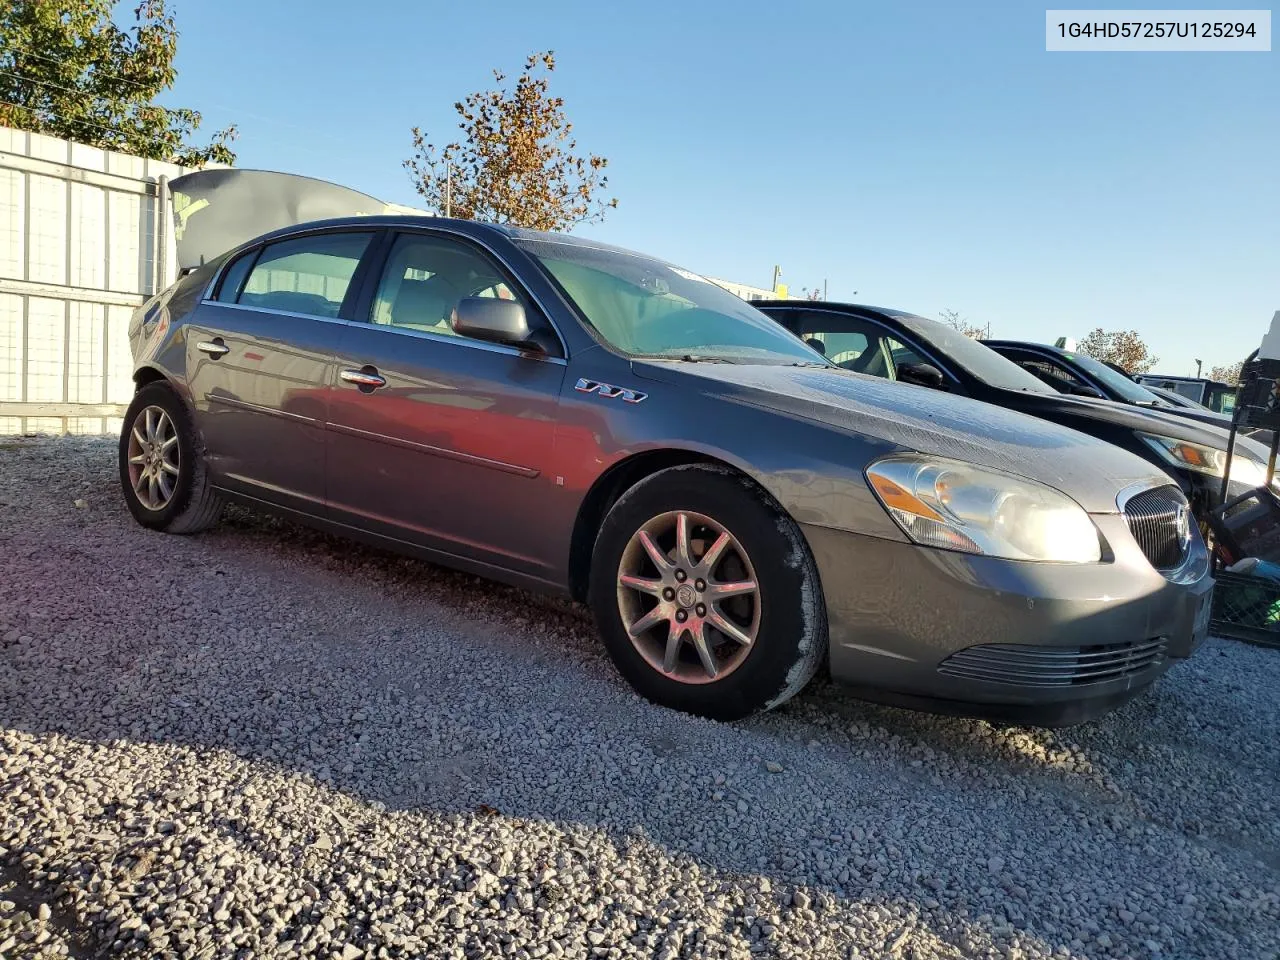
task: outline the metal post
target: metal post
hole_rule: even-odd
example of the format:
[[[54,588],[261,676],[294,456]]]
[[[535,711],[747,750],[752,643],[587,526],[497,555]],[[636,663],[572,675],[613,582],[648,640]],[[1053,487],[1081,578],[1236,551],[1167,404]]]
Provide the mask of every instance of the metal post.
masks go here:
[[[169,194],[169,177],[162,175],[158,178],[157,193],[157,207],[155,227],[158,247],[155,280],[155,292],[158,293],[166,289],[168,284],[167,271],[167,232],[165,228],[168,218]]]
[[[446,180],[445,203],[445,217],[451,217],[451,163],[446,162]]]

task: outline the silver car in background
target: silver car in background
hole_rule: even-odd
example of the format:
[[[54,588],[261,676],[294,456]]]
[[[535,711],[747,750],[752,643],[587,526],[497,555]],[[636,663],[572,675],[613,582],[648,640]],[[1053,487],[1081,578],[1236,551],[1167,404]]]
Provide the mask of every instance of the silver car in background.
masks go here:
[[[374,216],[300,224],[250,241],[199,266],[137,312],[132,331],[137,389],[120,442],[120,477],[130,511],[147,528],[188,534],[210,526],[227,500],[283,514],[327,530],[518,585],[565,594],[590,604],[602,641],[622,675],[646,698],[679,709],[728,720],[781,705],[823,668],[870,699],[1032,723],[1063,724],[1094,716],[1132,697],[1196,647],[1206,632],[1211,581],[1207,554],[1180,491],[1146,461],[1081,434],[989,405],[840,370],[744,302],[694,273],[639,254],[550,234],[439,218]]]

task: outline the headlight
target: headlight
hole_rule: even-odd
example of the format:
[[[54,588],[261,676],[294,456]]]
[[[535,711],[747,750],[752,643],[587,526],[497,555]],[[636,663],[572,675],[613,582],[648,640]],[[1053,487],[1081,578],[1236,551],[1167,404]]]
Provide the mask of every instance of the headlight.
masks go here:
[[[886,509],[911,540],[922,545],[1016,560],[1088,563],[1101,560],[1100,536],[1085,510],[1065,495],[1044,485],[959,462],[924,456],[892,456],[872,464],[867,470],[868,480]]]
[[[1167,462],[1178,467],[1220,478],[1224,475],[1227,455],[1224,450],[1167,437],[1140,433],[1140,437]],[[1230,481],[1251,488],[1266,486],[1266,466],[1237,451],[1232,459]]]

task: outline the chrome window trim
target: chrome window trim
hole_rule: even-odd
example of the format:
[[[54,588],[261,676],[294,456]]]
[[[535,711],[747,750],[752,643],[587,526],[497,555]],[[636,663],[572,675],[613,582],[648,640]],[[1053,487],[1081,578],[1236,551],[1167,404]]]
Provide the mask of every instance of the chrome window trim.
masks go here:
[[[218,302],[213,299],[213,293],[221,277],[222,277],[230,263],[238,259],[238,257],[228,257],[218,268],[214,273],[213,277],[205,289],[201,297],[201,302]],[[246,250],[245,253],[250,252]]]
[[[373,330],[436,342],[456,344],[495,353],[541,361],[563,366],[567,365],[567,359],[524,350],[504,344],[500,344],[454,334],[440,334],[392,324],[377,324],[366,321],[342,321],[350,327]]]
[[[416,338],[445,343],[452,343],[477,349],[567,366],[567,359],[542,355],[501,344],[492,343],[458,335],[437,334],[393,325],[347,320],[253,306],[212,301],[220,308],[294,318],[410,336]]]
[[[567,341],[559,329],[553,314],[539,296],[531,290],[511,262],[486,241],[467,232],[436,224],[380,223],[369,227],[373,232],[385,230],[394,234],[411,234],[445,236],[474,243],[500,264],[516,281],[541,313],[560,344],[564,357],[543,357],[540,359],[567,362],[571,355]],[[346,320],[342,318],[329,318],[218,301],[213,299],[213,292],[229,266],[238,260],[239,256],[265,244],[254,241],[234,251],[235,256],[228,256],[219,267],[201,297],[202,302],[212,302],[221,306],[336,322],[376,326],[369,320]],[[336,228],[314,231],[304,228],[293,234],[275,237],[269,242],[274,243],[303,237],[312,233],[316,235],[345,232],[358,233],[367,231],[357,227],[346,225]]]
[[[252,306],[235,303],[226,303],[218,301],[207,301],[221,308],[267,314],[271,315],[313,320],[320,322],[343,325],[350,325],[355,322],[338,317],[328,317],[289,311],[277,310],[265,307]]]

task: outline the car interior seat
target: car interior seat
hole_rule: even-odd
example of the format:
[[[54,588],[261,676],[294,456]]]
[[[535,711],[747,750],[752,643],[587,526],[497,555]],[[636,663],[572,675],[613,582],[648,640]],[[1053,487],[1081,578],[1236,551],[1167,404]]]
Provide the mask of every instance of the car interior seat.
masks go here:
[[[390,323],[398,326],[432,332],[452,333],[451,316],[460,298],[458,290],[446,279],[437,275],[424,280],[403,279],[390,309]]]

